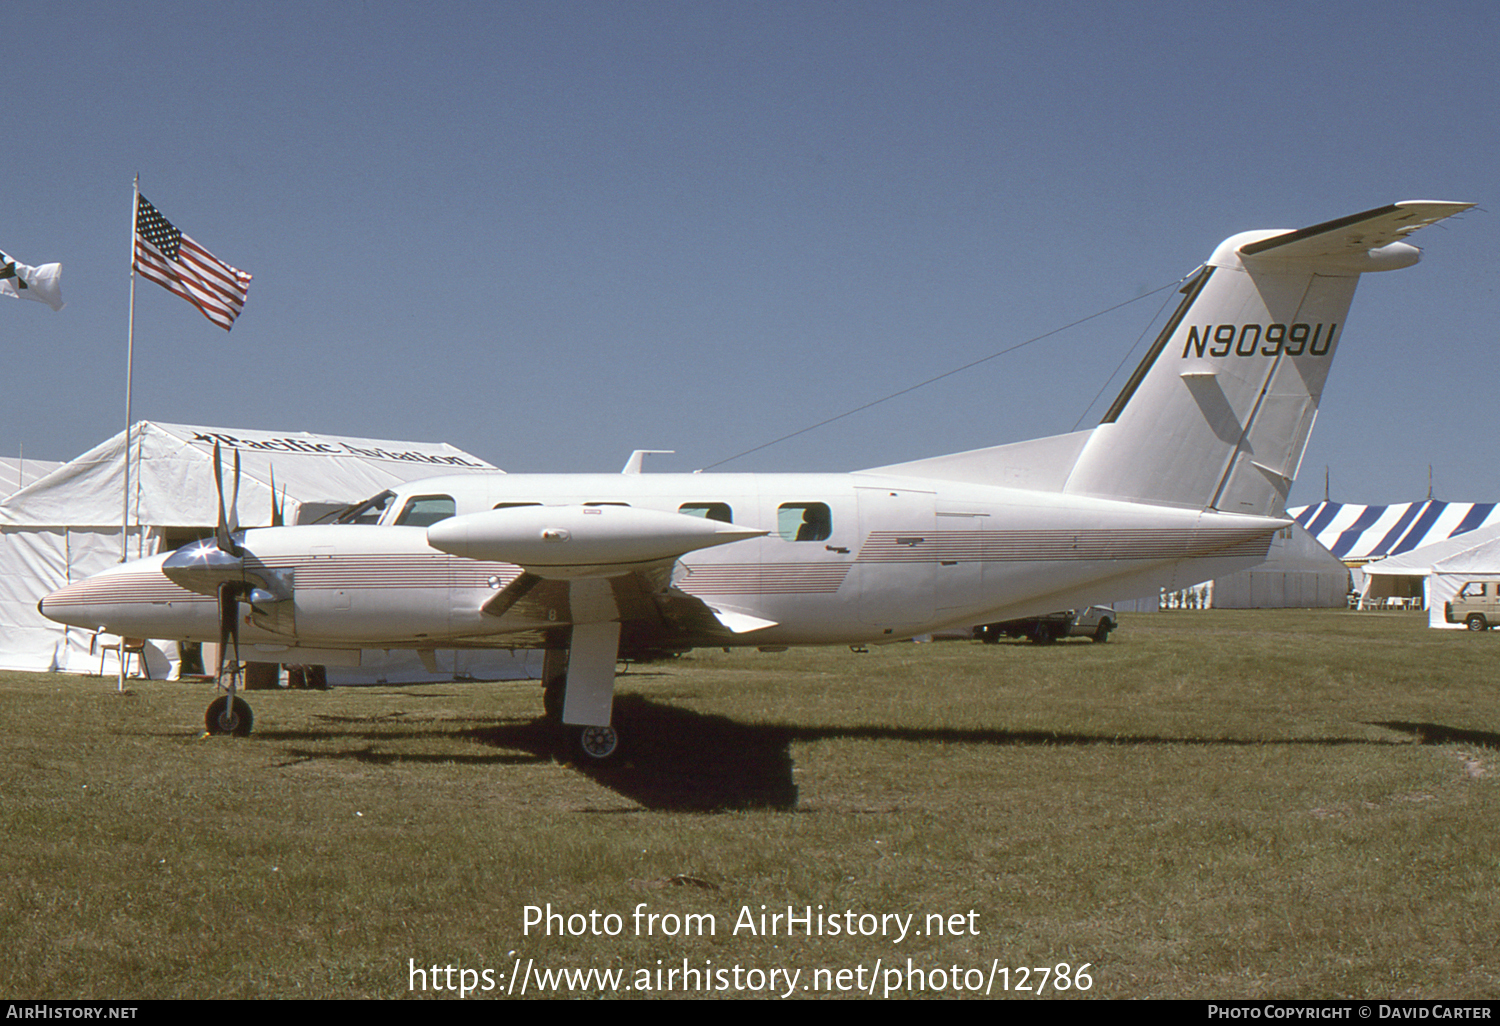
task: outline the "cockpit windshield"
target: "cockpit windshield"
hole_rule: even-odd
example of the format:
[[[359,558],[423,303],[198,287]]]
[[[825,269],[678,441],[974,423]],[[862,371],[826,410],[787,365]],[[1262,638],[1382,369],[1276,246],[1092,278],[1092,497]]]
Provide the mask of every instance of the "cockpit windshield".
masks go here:
[[[374,496],[321,519],[319,522],[325,522],[331,517],[333,523],[350,524],[376,524],[394,499],[394,492],[386,490]]]

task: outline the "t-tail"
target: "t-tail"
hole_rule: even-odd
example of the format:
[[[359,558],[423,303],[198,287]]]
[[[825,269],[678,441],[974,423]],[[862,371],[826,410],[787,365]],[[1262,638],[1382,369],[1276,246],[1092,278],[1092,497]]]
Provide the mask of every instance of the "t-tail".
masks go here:
[[[1412,232],[1473,206],[1465,202],[1405,201],[1296,231],[1265,230],[1242,233],[1225,240],[1183,288],[1184,298],[1099,425],[1092,430],[887,467],[881,471],[1262,516],[1280,516],[1305,450],[1329,369],[1340,341],[1360,274],[1407,267],[1418,261],[1420,250],[1400,240]]]

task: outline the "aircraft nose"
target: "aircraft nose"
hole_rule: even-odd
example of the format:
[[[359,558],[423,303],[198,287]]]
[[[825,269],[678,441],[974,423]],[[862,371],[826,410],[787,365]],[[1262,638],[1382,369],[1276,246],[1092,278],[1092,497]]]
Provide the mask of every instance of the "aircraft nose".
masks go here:
[[[205,628],[214,636],[218,613],[215,598],[188,591],[169,580],[162,572],[163,554],[105,569],[96,575],[64,585],[42,598],[36,608],[48,620],[92,631],[100,630],[129,637],[180,638]]]
[[[48,619],[71,626],[95,629],[101,625],[91,620],[95,615],[91,610],[93,604],[88,601],[90,593],[93,589],[89,587],[90,582],[86,580],[69,584],[46,595],[37,604],[38,611]]]

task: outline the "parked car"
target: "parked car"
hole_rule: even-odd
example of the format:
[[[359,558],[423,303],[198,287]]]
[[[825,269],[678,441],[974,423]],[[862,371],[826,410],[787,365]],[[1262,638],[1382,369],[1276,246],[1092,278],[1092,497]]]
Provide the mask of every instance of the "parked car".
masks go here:
[[[1097,643],[1107,642],[1110,633],[1118,627],[1118,618],[1114,609],[1107,606],[1091,606],[1082,610],[1069,610],[1038,616],[983,625],[974,628],[974,635],[987,644],[997,643],[1002,637],[1027,638],[1036,643],[1047,644],[1064,637],[1087,636]]]

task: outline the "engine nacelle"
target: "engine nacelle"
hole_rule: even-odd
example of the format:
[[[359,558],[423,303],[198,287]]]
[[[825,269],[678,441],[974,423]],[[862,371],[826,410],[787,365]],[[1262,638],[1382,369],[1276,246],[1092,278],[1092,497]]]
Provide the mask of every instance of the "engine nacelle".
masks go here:
[[[432,524],[427,530],[428,544],[439,550],[465,558],[512,563],[542,577],[608,576],[609,572],[624,573],[639,565],[674,559],[691,551],[761,536],[768,532],[681,513],[612,505],[584,506],[513,506],[454,517]]]

